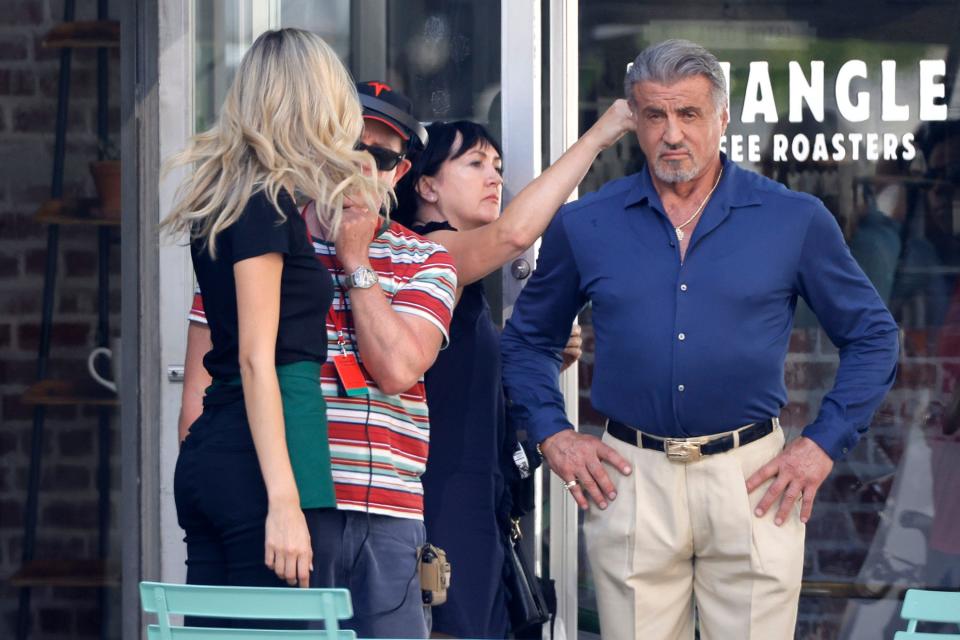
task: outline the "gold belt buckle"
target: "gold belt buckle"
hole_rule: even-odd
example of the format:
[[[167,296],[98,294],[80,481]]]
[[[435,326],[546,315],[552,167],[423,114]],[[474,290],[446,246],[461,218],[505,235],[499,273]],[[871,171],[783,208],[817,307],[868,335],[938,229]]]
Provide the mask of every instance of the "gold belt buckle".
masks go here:
[[[664,444],[665,453],[670,461],[686,463],[697,461],[702,457],[701,446],[709,441],[708,438],[703,437],[699,438],[692,438],[680,440],[665,439]]]

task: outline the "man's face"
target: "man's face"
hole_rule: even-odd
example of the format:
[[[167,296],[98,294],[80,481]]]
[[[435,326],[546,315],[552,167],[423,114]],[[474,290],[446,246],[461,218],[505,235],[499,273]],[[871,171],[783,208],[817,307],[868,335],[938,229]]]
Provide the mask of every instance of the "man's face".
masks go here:
[[[365,118],[361,141],[368,146],[379,146],[396,152],[400,152],[405,149],[406,143],[394,130],[382,122]],[[380,169],[377,173],[379,180],[384,184],[395,186],[411,167],[411,162],[405,158],[392,169],[384,171]]]
[[[727,109],[718,110],[713,100],[713,85],[705,76],[699,75],[679,80],[669,86],[650,81],[633,85],[633,108],[635,116],[637,138],[654,175],[663,182],[672,183],[688,182],[702,174],[718,156],[720,139],[729,120]]]

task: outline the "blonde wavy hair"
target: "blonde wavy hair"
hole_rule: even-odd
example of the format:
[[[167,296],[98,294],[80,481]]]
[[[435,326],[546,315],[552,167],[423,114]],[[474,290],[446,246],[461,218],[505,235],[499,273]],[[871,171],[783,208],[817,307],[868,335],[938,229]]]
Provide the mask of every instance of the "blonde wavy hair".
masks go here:
[[[192,238],[204,238],[211,256],[216,257],[216,236],[238,220],[252,194],[263,190],[283,221],[285,217],[277,202],[281,189],[293,196],[316,200],[317,216],[328,239],[336,239],[346,196],[375,212],[394,197],[391,187],[379,183],[371,155],[354,149],[363,129],[362,113],[353,80],[331,48],[317,35],[300,29],[286,28],[261,34],[243,57],[214,127],[191,138],[185,150],[168,159],[163,172],[184,165],[193,165],[193,173],[181,184],[174,207],[161,224],[161,229],[173,234],[189,233]]]

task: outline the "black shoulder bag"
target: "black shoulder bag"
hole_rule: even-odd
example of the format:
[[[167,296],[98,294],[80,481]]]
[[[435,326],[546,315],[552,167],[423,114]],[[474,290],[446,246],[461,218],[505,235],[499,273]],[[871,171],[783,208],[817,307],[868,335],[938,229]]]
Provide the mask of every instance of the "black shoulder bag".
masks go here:
[[[508,595],[507,605],[513,633],[518,634],[549,622],[551,618],[551,612],[544,594],[540,578],[536,574],[524,554],[521,542],[522,538],[518,519],[514,519],[509,539],[505,541],[506,553],[505,581]]]

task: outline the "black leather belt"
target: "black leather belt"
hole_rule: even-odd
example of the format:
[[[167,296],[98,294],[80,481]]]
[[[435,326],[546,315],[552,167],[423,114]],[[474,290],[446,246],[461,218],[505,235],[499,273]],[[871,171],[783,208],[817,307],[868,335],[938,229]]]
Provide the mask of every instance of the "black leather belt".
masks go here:
[[[721,436],[708,436],[685,438],[659,438],[648,435],[632,427],[614,420],[608,420],[607,432],[618,439],[634,446],[665,452],[670,460],[681,462],[689,462],[697,460],[703,456],[725,452],[737,446],[742,446],[755,441],[771,433],[775,425],[774,418],[762,422],[758,422]]]

